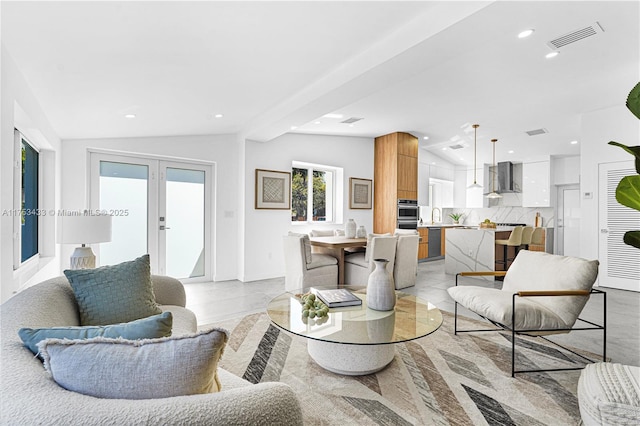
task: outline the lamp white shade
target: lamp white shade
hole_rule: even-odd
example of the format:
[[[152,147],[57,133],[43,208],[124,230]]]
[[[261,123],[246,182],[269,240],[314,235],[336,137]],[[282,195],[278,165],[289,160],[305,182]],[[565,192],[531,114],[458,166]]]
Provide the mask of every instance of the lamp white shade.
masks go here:
[[[64,244],[87,244],[105,242],[111,241],[112,225],[112,216],[108,215],[80,215],[76,216],[58,216],[57,242]]]

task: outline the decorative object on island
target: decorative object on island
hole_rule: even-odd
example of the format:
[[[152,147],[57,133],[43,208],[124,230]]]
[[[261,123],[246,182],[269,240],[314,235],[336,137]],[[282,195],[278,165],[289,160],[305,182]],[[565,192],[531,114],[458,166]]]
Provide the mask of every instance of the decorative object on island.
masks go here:
[[[454,224],[459,224],[461,217],[462,219],[463,213],[452,213],[448,215],[453,221]]]
[[[367,233],[366,228],[362,225],[358,227],[356,233],[356,238],[365,238],[367,237]]]
[[[86,244],[107,242],[111,241],[112,221],[112,216],[108,215],[93,215],[86,211],[84,215],[72,216],[58,216],[58,225],[57,242],[63,244],[81,244],[81,246],[76,248],[70,258],[70,269],[92,269],[96,267],[96,258],[90,246],[89,248]]]
[[[345,225],[345,237],[351,239],[356,237],[356,232],[357,226],[354,220],[355,219],[348,219],[347,223]]]
[[[290,197],[291,191],[291,173],[289,172],[256,169],[255,174],[255,209],[278,209],[287,210],[291,209],[291,201]]]
[[[490,221],[492,220],[489,219],[485,219],[484,221],[480,223],[480,228],[484,228],[495,229],[496,227],[496,223]]]
[[[350,209],[372,209],[372,179],[366,179],[356,178],[350,177]]]
[[[369,275],[366,292],[367,296],[367,304],[369,308],[380,311],[388,311],[394,309],[396,302],[395,287],[391,273],[386,268],[388,260],[384,259],[374,259],[375,268],[373,272]]]
[[[616,200],[621,204],[627,207],[640,211],[640,150],[640,146],[627,146],[611,140],[608,144],[620,147],[629,153],[635,156],[635,165],[636,171],[639,175],[630,175],[623,178],[619,183],[616,189]],[[630,92],[627,99],[626,106],[636,117],[640,119],[640,82]],[[623,239],[624,243],[640,249],[640,230],[632,230],[625,232]]]
[[[495,183],[497,172],[496,168],[495,153],[495,145],[497,141],[497,139],[491,139],[492,144],[493,148],[493,171],[491,175],[492,183],[492,192],[488,194],[487,193],[487,198],[492,199],[496,199],[503,198],[501,197],[503,196],[496,192],[495,187]]]
[[[479,124],[473,124],[472,126],[474,129],[474,177],[473,184],[469,185],[467,189],[471,189],[482,188],[482,185],[477,184],[477,133],[477,129],[479,126]]]
[[[534,228],[535,227],[541,227],[542,225],[542,217],[541,217],[539,212],[537,212],[535,218]]]

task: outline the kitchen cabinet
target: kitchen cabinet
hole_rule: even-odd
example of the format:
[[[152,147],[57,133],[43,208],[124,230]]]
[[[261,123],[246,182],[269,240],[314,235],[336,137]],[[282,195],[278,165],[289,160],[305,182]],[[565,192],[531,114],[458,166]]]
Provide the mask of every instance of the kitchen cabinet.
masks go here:
[[[375,138],[374,157],[374,219],[373,232],[378,233],[394,232],[397,222],[397,199],[407,199],[418,200],[418,140],[415,136],[401,132],[397,132]]]
[[[418,228],[418,231],[421,238],[419,245],[418,254],[418,259],[420,260],[428,258],[428,238],[429,232],[428,228]]]
[[[551,174],[550,161],[539,161],[541,162],[523,163],[522,194],[522,207],[552,207],[550,186],[551,178]]]

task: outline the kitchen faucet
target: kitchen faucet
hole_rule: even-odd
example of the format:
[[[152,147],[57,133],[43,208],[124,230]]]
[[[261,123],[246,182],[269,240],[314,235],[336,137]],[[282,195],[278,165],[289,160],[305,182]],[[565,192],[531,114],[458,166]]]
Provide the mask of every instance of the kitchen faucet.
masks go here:
[[[432,207],[431,223],[434,224],[434,214],[437,209],[438,211],[438,218],[440,223],[442,221],[441,212],[439,208],[435,207],[433,209]]]

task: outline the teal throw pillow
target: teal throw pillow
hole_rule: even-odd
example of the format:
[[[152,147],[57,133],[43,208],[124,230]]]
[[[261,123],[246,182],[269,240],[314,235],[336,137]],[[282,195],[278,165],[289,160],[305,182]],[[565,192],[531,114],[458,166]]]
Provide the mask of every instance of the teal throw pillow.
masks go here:
[[[21,328],[18,333],[24,343],[34,354],[38,353],[37,343],[43,340],[51,338],[76,340],[77,339],[88,339],[96,337],[115,338],[120,338],[131,340],[148,339],[166,337],[171,336],[173,318],[171,312],[163,312],[163,313],[125,323],[102,326],[79,326],[63,327],[41,328]]]
[[[149,255],[144,255],[137,259],[115,265],[106,266],[94,269],[72,270],[65,270],[64,273],[72,286],[79,309],[81,325],[103,325],[123,323],[157,314],[162,312],[156,303],[152,285],[150,270]]]

